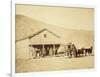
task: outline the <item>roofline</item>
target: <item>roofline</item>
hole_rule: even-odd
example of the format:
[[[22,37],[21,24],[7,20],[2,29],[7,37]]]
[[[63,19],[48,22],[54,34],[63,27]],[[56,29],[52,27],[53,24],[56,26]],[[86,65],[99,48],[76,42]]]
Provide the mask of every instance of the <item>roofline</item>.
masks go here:
[[[59,38],[61,37],[57,35],[51,31],[46,28],[43,29],[37,32],[30,36],[23,38],[19,40],[16,40],[16,42],[27,39],[27,38],[30,39],[33,37],[46,30],[54,35],[58,38]]]
[[[58,38],[59,38],[61,37],[57,35],[46,28],[43,29],[37,32],[31,36],[28,37],[31,39],[33,37],[46,30],[54,35]]]

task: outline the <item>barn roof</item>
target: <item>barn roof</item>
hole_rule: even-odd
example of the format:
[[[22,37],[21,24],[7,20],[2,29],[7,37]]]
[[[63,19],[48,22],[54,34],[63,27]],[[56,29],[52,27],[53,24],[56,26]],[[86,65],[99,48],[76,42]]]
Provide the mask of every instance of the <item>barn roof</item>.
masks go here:
[[[45,28],[41,30],[36,32],[29,36],[21,39],[20,40],[16,40],[16,42],[19,41],[29,38],[30,40],[33,36],[34,37],[39,34],[43,32],[43,31],[47,31],[52,34],[58,38],[59,38],[61,37],[57,35],[51,31]]]
[[[58,38],[59,38],[61,37],[57,35],[51,31],[45,28],[37,32],[30,36],[28,37],[31,38],[35,36],[44,31],[47,31],[51,33]]]

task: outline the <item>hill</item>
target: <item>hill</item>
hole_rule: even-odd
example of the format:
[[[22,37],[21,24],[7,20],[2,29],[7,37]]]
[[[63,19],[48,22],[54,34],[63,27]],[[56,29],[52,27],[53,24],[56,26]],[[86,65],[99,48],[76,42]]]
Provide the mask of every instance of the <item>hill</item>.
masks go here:
[[[56,25],[47,24],[47,23],[36,20],[23,15],[16,15],[16,40],[18,40],[28,37],[34,33],[42,29],[46,28],[55,33],[61,37],[62,43],[64,43],[73,42],[78,48],[83,47],[90,47],[92,45],[93,47],[94,43],[93,45],[94,41],[94,33],[93,31],[81,30],[77,30],[67,29],[62,27],[54,26]],[[66,26],[68,26],[67,24]]]

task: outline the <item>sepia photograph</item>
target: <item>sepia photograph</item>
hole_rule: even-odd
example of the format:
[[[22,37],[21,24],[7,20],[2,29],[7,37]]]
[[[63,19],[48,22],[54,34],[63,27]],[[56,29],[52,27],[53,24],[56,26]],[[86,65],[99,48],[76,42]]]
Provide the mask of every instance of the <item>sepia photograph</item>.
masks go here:
[[[95,54],[94,41],[94,8],[79,7],[55,6],[40,5],[24,4],[16,4],[15,7],[15,72],[18,73],[38,72],[49,71],[54,71],[69,70],[88,69],[93,69],[94,67],[94,58]]]

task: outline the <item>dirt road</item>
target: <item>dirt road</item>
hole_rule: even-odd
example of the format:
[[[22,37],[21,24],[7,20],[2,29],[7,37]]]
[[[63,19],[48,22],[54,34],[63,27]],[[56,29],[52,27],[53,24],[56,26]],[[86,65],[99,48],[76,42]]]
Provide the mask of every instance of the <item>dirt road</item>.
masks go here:
[[[74,58],[60,57],[49,57],[45,58],[35,59],[21,60],[17,59],[19,60],[16,60],[16,71],[17,73],[26,72],[32,72],[36,71],[34,72],[39,71],[49,71],[60,70],[75,69],[80,69],[93,68],[94,66],[94,56],[85,56],[87,57]]]

